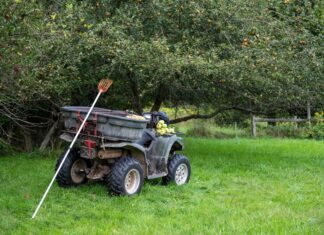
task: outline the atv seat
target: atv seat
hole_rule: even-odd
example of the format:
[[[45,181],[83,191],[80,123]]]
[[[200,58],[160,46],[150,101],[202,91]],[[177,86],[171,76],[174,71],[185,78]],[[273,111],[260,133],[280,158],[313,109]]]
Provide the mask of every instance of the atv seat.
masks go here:
[[[152,141],[157,139],[156,138],[156,137],[154,132],[150,130],[146,129],[143,133],[141,138],[134,143],[136,143],[144,147],[149,147]]]

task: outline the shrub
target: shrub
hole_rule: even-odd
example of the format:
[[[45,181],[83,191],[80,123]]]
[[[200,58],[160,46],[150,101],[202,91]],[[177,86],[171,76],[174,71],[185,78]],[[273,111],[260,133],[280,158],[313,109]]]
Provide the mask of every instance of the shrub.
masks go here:
[[[324,140],[324,112],[316,112],[315,115],[315,119],[317,120],[313,126],[309,129],[308,133],[308,137],[311,138],[315,139]]]
[[[208,125],[202,123],[196,122],[192,125],[194,126],[188,129],[186,134],[190,136],[199,137],[213,137],[213,133],[212,132],[208,127]]]
[[[284,123],[274,126],[268,126],[265,131],[268,136],[280,137],[297,138],[302,138],[307,130],[303,127],[296,127],[295,124],[289,123]]]
[[[10,151],[11,149],[9,145],[4,140],[0,138],[0,155],[1,155]]]
[[[219,126],[213,121],[195,120],[195,121],[187,124],[187,128],[185,132],[186,134],[190,136],[201,137],[206,137],[222,139],[227,138],[245,137],[249,136],[248,132],[246,132],[246,130],[239,128],[235,128],[234,125],[230,125],[224,126],[226,125]]]

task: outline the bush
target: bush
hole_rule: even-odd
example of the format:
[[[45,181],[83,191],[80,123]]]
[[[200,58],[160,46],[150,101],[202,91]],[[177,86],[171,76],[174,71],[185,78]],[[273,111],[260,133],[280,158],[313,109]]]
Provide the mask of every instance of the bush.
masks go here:
[[[213,133],[212,132],[208,127],[209,126],[202,123],[196,122],[195,122],[193,126],[194,127],[189,128],[186,133],[187,135],[197,137],[213,137]]]
[[[308,133],[308,137],[311,138],[320,140],[324,140],[324,112],[316,112],[315,115],[315,119],[318,121],[309,129]]]
[[[280,137],[297,138],[302,138],[304,137],[306,132],[307,132],[307,129],[303,127],[296,127],[295,124],[289,123],[283,123],[276,126],[268,126],[265,131],[265,134],[268,136]]]
[[[186,124],[186,129],[184,129],[184,131],[187,135],[197,137],[206,137],[222,139],[227,138],[245,137],[249,136],[248,132],[246,132],[246,130],[239,128],[235,129],[234,125],[227,125],[219,126],[212,120],[194,120],[196,121],[188,122]]]
[[[0,155],[1,155],[10,151],[11,149],[9,145],[4,140],[0,138]]]
[[[320,124],[317,124],[311,127],[308,133],[308,137],[311,138],[320,140],[324,140],[324,124],[322,123],[318,123]]]

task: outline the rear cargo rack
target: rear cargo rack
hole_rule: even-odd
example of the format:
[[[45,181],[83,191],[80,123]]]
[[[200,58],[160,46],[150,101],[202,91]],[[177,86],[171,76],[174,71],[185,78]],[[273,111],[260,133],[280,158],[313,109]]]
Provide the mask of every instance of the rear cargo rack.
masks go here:
[[[144,130],[146,128],[148,121],[146,120],[142,120],[132,119],[127,117],[131,113],[124,111],[111,110],[102,108],[94,108],[88,119],[82,134],[94,137],[101,138],[114,141],[120,140],[125,141],[135,141],[141,138]],[[79,106],[65,106],[61,108],[62,116],[64,120],[65,127],[67,132],[72,133],[79,129],[78,128],[87,114],[89,107]]]

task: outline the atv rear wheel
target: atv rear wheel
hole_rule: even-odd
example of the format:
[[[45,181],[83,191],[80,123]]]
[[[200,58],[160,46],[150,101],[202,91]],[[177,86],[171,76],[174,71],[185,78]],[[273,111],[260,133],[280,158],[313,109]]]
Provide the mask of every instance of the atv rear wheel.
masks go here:
[[[109,192],[114,195],[132,195],[140,193],[144,181],[143,170],[140,163],[136,160],[130,157],[124,157],[114,164],[113,168],[109,173],[106,179],[107,184]]]
[[[183,155],[176,154],[168,160],[168,175],[162,178],[162,183],[164,184],[168,184],[174,181],[176,185],[182,185],[188,183],[190,179],[191,171],[191,167],[188,158]]]
[[[80,158],[77,149],[72,149],[70,153],[68,155],[61,169],[56,178],[57,181],[60,187],[65,187],[76,186],[81,184],[87,181],[86,174],[86,170],[88,166],[88,164],[86,160],[82,158]],[[57,161],[56,165],[55,170],[57,170],[63,159],[65,154],[65,151]]]

